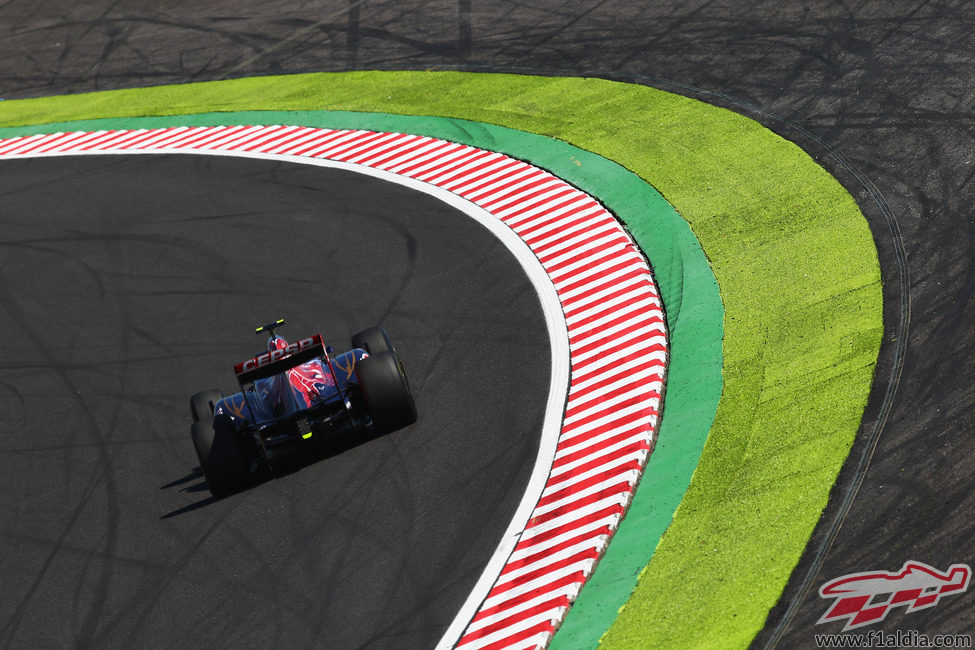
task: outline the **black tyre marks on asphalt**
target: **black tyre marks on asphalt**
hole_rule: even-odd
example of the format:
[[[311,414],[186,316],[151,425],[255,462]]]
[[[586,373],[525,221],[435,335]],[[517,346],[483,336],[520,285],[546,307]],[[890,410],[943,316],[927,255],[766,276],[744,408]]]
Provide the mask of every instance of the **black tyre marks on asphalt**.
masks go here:
[[[322,168],[230,158],[158,155],[77,157],[0,163],[1,228],[0,313],[8,342],[0,352],[1,398],[15,425],[0,436],[0,564],[6,574],[0,608],[0,638],[5,645],[167,646],[188,644],[352,647],[433,647],[476,581],[519,502],[534,460],[550,378],[547,330],[533,287],[501,243],[485,229],[437,200],[389,183]],[[269,314],[288,317],[287,337],[320,330],[337,348],[348,345],[352,333],[381,322],[388,329],[409,369],[421,420],[404,431],[336,449],[336,453],[227,500],[209,499],[189,437],[188,395],[207,387],[233,388],[232,364],[261,348],[252,328]]]
[[[501,1],[488,4],[368,2],[350,9],[348,0],[332,2],[313,10],[279,2],[137,5],[45,3],[12,0],[0,5],[0,97],[20,97],[279,72],[438,67],[573,74],[612,72],[611,77],[679,82],[739,111],[744,103],[759,110],[751,115],[804,146],[850,189],[873,227],[884,270],[887,329],[878,377],[896,377],[896,365],[903,359],[900,387],[888,415],[883,408],[889,384],[878,384],[865,415],[863,432],[839,483],[852,487],[871,427],[886,424],[845,523],[816,577],[805,581],[807,589],[845,572],[895,568],[909,558],[944,567],[974,553],[975,528],[965,513],[975,508],[975,456],[968,432],[975,426],[975,371],[968,359],[974,344],[969,315],[975,310],[975,231],[970,206],[975,204],[973,106],[975,45],[975,7],[943,0],[817,4],[766,0],[748,6],[724,1],[631,3],[620,0],[574,4]],[[945,633],[975,626],[961,598],[925,612],[893,617],[884,625],[922,627]],[[810,594],[782,638],[790,647],[808,645],[823,603]],[[241,69],[241,63],[335,12],[344,13]],[[904,251],[897,250],[879,195],[899,222]],[[907,342],[898,335],[906,298],[909,289],[911,325]],[[898,269],[909,259],[910,277],[905,285]]]

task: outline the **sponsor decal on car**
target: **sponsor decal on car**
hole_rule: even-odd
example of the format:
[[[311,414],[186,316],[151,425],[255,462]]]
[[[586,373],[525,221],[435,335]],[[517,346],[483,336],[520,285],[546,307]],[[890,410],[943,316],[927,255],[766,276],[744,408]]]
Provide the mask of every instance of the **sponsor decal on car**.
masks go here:
[[[325,346],[320,333],[313,336],[290,344],[283,348],[271,351],[261,354],[241,363],[235,364],[235,371],[237,375],[259,368],[315,346],[316,345]]]
[[[953,564],[944,573],[922,562],[908,560],[898,572],[873,571],[850,574],[838,577],[822,585],[819,590],[820,598],[836,600],[817,622],[818,624],[847,619],[843,632],[882,621],[893,607],[905,606],[908,613],[936,606],[944,596],[961,594],[967,590],[971,575],[971,567],[966,564]]]

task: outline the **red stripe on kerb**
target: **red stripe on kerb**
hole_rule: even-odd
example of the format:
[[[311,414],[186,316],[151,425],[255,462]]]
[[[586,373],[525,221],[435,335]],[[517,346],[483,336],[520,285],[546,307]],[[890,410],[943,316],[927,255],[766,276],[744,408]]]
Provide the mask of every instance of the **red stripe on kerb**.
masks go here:
[[[167,150],[257,152],[287,160],[315,157],[379,169],[434,185],[477,204],[512,229],[532,251],[550,277],[564,311],[570,354],[570,381],[562,425],[545,484],[508,561],[500,567],[484,601],[456,646],[482,648],[542,647],[551,636],[615,530],[654,443],[667,354],[663,313],[649,268],[625,230],[595,199],[543,170],[504,155],[425,136],[293,126],[260,127],[239,125],[230,127],[195,127],[42,135],[0,140],[0,157],[80,153]]]
[[[448,174],[453,174],[457,170],[465,169],[477,163],[479,158],[463,147],[459,146],[439,151],[436,156],[426,155],[421,156],[408,164],[383,168],[388,171],[441,187],[438,180]]]
[[[497,164],[498,155],[490,152],[471,150],[465,147],[463,155],[451,160],[447,160],[443,165],[439,165],[414,176],[419,179],[449,189],[452,182],[458,179],[467,178],[469,174],[482,170],[491,165]]]
[[[562,607],[567,607],[570,603],[569,598],[565,595],[561,595],[540,603],[532,607],[520,610],[510,616],[500,619],[496,622],[478,629],[470,634],[472,640],[478,638],[483,638],[499,631],[510,628],[525,620],[533,618],[548,611]],[[473,622],[478,622],[478,618]]]
[[[32,153],[53,141],[56,142],[65,134],[54,134],[52,135],[44,135],[40,136],[35,140],[26,140],[19,146],[15,150],[16,155],[23,155]],[[23,146],[30,142],[29,146]]]
[[[627,492],[631,491],[632,485],[628,482],[622,481],[590,495],[587,495],[547,512],[535,516],[529,522],[528,527],[534,527],[564,516],[580,509],[585,506],[592,505],[611,497]]]
[[[543,588],[536,591],[529,591],[502,602],[497,605],[481,610],[472,622],[478,622],[506,611],[530,602],[539,598],[539,591],[543,594],[556,592],[579,582],[580,573],[564,575],[553,582],[543,585]]]
[[[597,304],[605,307],[597,311],[593,311],[584,318],[577,319],[574,323],[575,327],[584,327],[591,323],[596,322],[609,317],[613,313],[623,309],[628,309],[645,301],[652,301],[657,300],[655,296],[646,296],[644,292],[635,291],[632,287],[629,291],[625,290],[601,297]],[[613,299],[618,297],[622,299],[618,301]],[[575,313],[580,310],[574,310],[573,313]]]
[[[341,159],[347,162],[380,168],[382,167],[382,161],[407,157],[428,145],[430,140],[419,136],[411,136],[408,140],[404,140],[392,138],[379,141],[353,154],[349,154]]]
[[[588,292],[584,292],[568,297],[562,299],[563,307],[567,316],[572,316],[575,312],[589,308],[589,303],[582,301],[587,301],[594,295],[607,290],[605,286],[598,285],[592,288]],[[624,283],[631,281],[637,278],[643,279],[647,275],[645,269],[637,267],[630,270],[626,273],[616,277],[610,287],[618,287]],[[618,296],[622,293],[618,290],[614,295]],[[640,291],[634,287],[633,291]],[[653,289],[652,285],[647,289]],[[655,292],[652,296],[656,297]]]
[[[487,600],[496,599],[502,594],[510,591],[551,574],[561,569],[566,569],[586,560],[594,559],[597,553],[596,549],[588,549],[564,558],[555,560],[533,571],[520,575],[516,578],[505,581],[500,581],[491,591]]]
[[[575,483],[560,490],[555,491],[541,498],[538,503],[539,508],[562,501],[569,498],[574,494],[583,490],[594,487],[612,480],[617,475],[624,472],[618,472],[609,476],[601,474],[597,474]],[[557,509],[551,512],[565,513]],[[626,489],[629,489],[629,483],[626,483]],[[623,435],[624,439],[628,436]],[[633,433],[628,435],[632,437]],[[601,499],[594,499],[597,501]]]
[[[580,475],[593,470],[610,467],[616,461],[631,459],[629,462],[637,463],[636,457],[640,451],[650,451],[650,444],[644,440],[601,455],[595,455],[587,462],[578,464],[570,470],[562,473],[553,475],[550,479],[549,486],[555,486],[570,480]],[[556,461],[552,469],[556,469],[571,463],[564,461]],[[627,465],[628,468],[639,468],[639,465]]]
[[[299,156],[317,157],[322,152],[329,150],[329,148],[348,141],[356,137],[356,133],[351,133],[347,131],[338,130],[330,133],[323,133],[322,138],[310,138],[301,144],[300,148],[296,147],[287,151],[288,155]]]
[[[646,432],[650,427],[649,423],[644,422],[625,428],[621,431],[619,422],[613,422],[590,432],[570,441],[576,444],[568,446],[569,448],[583,444],[587,441],[610,433],[614,434],[601,439],[592,445],[581,447],[576,451],[557,457],[553,464],[553,469],[597,456],[601,451],[622,442],[629,440],[635,436]],[[539,506],[546,505],[547,499],[556,500],[566,497],[561,490],[547,497],[543,497],[539,502]],[[600,480],[607,480],[604,475],[594,475]],[[555,494],[561,495],[558,498],[554,497]]]
[[[534,172],[530,169],[526,169],[517,162],[495,155],[491,155],[474,167],[452,171],[452,175],[441,184],[442,187],[471,200],[473,196],[486,188],[501,191],[496,185],[498,178],[505,178],[512,184],[523,181]],[[440,184],[439,179],[430,179],[436,182]]]
[[[545,632],[555,632],[555,626],[553,621],[546,621],[532,626],[523,630],[510,635],[490,644],[478,646],[479,650],[510,650],[512,645],[519,642]],[[483,636],[476,633],[471,633],[463,638],[455,647],[461,647],[477,640]]]
[[[371,157],[358,159],[351,161],[386,170],[389,163],[396,160],[405,159],[405,162],[411,162],[429,151],[432,141],[428,138],[417,137],[409,147],[405,149],[394,144],[389,147],[377,152],[372,152]],[[438,152],[450,148],[445,142],[438,147]]]
[[[611,530],[609,526],[603,526],[593,531],[588,531],[568,539],[532,555],[528,555],[521,559],[510,561],[505,567],[501,574],[503,576],[514,571],[540,562],[561,551],[578,546],[588,541],[597,539],[610,534]],[[521,546],[515,548],[515,552],[521,549]]]
[[[333,160],[346,161],[354,158],[365,152],[367,153],[378,149],[383,145],[396,138],[395,134],[375,134],[367,137],[358,138],[344,146],[337,149],[331,149],[319,154],[322,157],[326,157]]]
[[[232,127],[219,127],[210,135],[198,139],[190,147],[200,149],[206,148],[211,149],[215,149],[220,142],[232,139],[243,131],[247,127],[241,126],[236,126]],[[184,143],[182,146],[186,146]]]
[[[464,192],[463,195],[469,200],[478,204],[492,212],[502,212],[507,205],[525,203],[559,185],[551,177],[539,170],[526,169],[522,167],[525,177],[499,185],[492,183],[478,188],[474,191]]]
[[[112,130],[101,134],[101,135],[86,142],[81,149],[83,151],[87,151],[95,149],[96,147],[103,146],[105,143],[114,139],[118,136],[119,132]]]
[[[541,211],[544,205],[544,210],[553,212],[568,206],[578,199],[574,195],[572,189],[556,190],[547,187],[529,197],[520,197],[515,201],[511,201],[510,205],[524,206],[509,212],[502,212],[502,220],[517,231],[517,226],[529,213]],[[559,199],[564,199],[569,198],[553,205],[549,202]],[[542,196],[546,197],[544,201],[537,200]],[[533,201],[527,205],[522,205],[527,201]]]
[[[309,128],[301,128],[295,133],[290,135],[290,137],[284,137],[273,141],[266,147],[261,150],[265,153],[274,154],[285,154],[290,150],[302,144],[315,134],[317,130]]]
[[[47,152],[59,147],[68,146],[84,138],[89,134],[85,132],[76,132],[74,133],[68,133],[56,139],[52,142],[48,142],[34,149],[35,153]]]
[[[583,228],[587,230],[592,227],[592,224],[605,223],[605,215],[595,210],[600,206],[594,201],[583,201],[577,206],[566,212],[549,216],[546,220],[529,225],[522,225],[517,228],[518,233],[528,244],[534,248],[546,249],[555,243],[546,240],[554,235],[560,235],[568,238],[575,228]]]
[[[540,260],[550,274],[560,272],[569,267],[582,263],[588,258],[594,255],[608,253],[612,251],[618,252],[628,244],[628,238],[620,234],[615,234],[607,241],[602,242],[598,241],[608,237],[605,233],[599,233],[573,244],[581,248],[575,248],[575,253],[557,262],[553,260],[566,253],[562,251],[546,256],[540,256]]]
[[[254,151],[266,146],[268,142],[277,142],[288,135],[293,133],[298,130],[298,127],[285,127],[279,126],[269,133],[260,133],[240,144],[239,147],[244,151]]]
[[[0,155],[4,155],[17,149],[30,142],[39,140],[47,136],[41,134],[38,134],[30,136],[22,136],[0,141]]]

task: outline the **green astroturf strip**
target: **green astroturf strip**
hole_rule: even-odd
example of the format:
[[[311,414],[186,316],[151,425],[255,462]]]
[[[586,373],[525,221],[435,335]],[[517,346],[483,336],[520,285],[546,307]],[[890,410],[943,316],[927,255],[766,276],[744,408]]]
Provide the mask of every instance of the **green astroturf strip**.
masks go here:
[[[857,428],[868,393],[882,332],[879,266],[868,228],[851,197],[802,151],[747,118],[705,104],[649,88],[600,80],[441,72],[358,72],[262,78],[0,103],[0,127],[108,117],[116,118],[224,111],[360,111],[448,117],[500,125],[561,140],[616,162],[652,184],[686,219],[710,261],[724,304],[723,389],[716,411],[713,403],[715,350],[708,348],[709,327],[721,305],[704,309],[707,278],[696,278],[680,242],[665,259],[654,247],[658,223],[626,222],[651,259],[665,301],[674,350],[659,441],[628,518],[552,644],[557,648],[591,648],[612,620],[650,554],[635,591],[602,641],[603,647],[743,647],[757,632],[776,601],[819,516]],[[535,162],[591,191],[622,217],[627,199],[614,197],[590,158],[557,154],[554,160]],[[454,121],[441,137],[502,150],[506,139],[485,125]],[[657,539],[697,459],[680,448],[714,417],[710,435],[676,515],[657,546]],[[332,115],[353,125],[367,125],[365,116]],[[687,291],[697,283],[703,293],[689,301]],[[530,159],[535,151],[506,151]],[[674,381],[692,385],[680,393]],[[639,204],[639,194],[620,192]],[[0,135],[28,132],[17,128]]]

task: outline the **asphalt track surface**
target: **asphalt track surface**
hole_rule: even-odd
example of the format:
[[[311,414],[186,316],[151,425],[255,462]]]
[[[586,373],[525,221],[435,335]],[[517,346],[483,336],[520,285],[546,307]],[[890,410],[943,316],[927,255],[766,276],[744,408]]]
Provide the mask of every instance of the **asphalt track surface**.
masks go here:
[[[815,590],[826,580],[847,573],[879,569],[894,570],[913,558],[940,568],[975,559],[972,430],[975,373],[968,357],[972,349],[973,277],[973,94],[975,86],[975,8],[960,2],[837,2],[812,5],[798,2],[690,2],[470,3],[337,2],[314,6],[299,2],[130,3],[0,2],[0,96],[11,98],[276,73],[358,69],[424,69],[430,67],[597,76],[649,84],[738,110],[803,146],[851,191],[874,230],[885,281],[885,338],[873,391],[859,436],[820,527],[756,646],[777,640],[780,647],[809,647],[824,607]],[[877,629],[916,629],[935,634],[975,630],[974,609],[961,596],[908,616],[894,613]],[[75,616],[79,628],[91,632],[96,616],[85,610]],[[64,323],[78,322],[87,305],[59,315]],[[96,332],[79,327],[60,331],[97,340]],[[4,259],[5,306],[14,291]],[[227,314],[221,333],[239,330],[239,321]],[[28,494],[32,484],[15,482],[4,490]],[[223,503],[199,509],[210,523]],[[88,554],[84,571],[97,573],[96,558]],[[13,555],[3,554],[5,571],[14,568]],[[4,613],[6,640],[15,619]],[[310,481],[307,468],[288,480]],[[211,340],[218,352],[228,337]],[[77,591],[76,598],[91,603],[93,597]],[[16,424],[27,415],[4,416]],[[167,403],[179,401],[175,388]]]
[[[4,196],[3,305],[5,327],[19,342],[2,355],[5,414],[2,458],[4,600],[0,608],[4,646],[144,647],[193,645],[295,647],[429,647],[435,644],[475,582],[521,498],[537,443],[550,378],[545,323],[533,287],[502,244],[482,226],[435,199],[389,183],[347,172],[284,163],[191,155],[41,159],[0,165],[0,195]],[[339,350],[347,349],[352,332],[383,322],[408,367],[422,417],[416,425],[377,439],[337,441],[319,460],[230,499],[210,499],[187,436],[189,393],[211,386],[233,389],[232,363],[254,355],[264,345],[247,325],[267,321],[269,314],[296,315],[281,334],[323,331]]]

